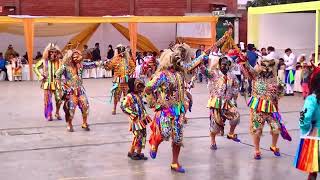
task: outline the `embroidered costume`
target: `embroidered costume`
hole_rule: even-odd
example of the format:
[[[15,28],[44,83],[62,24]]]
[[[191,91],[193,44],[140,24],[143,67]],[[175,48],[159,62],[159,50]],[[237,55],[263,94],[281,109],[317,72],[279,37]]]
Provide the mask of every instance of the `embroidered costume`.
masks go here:
[[[11,60],[12,65],[13,79],[14,81],[18,80],[21,81],[22,79],[22,62],[20,58],[18,57],[12,57]]]
[[[156,157],[159,144],[164,140],[168,141],[171,137],[172,141],[173,157],[171,168],[175,171],[184,173],[186,171],[179,165],[178,160],[180,149],[183,143],[183,129],[184,115],[186,111],[185,104],[185,70],[192,70],[200,64],[204,56],[199,57],[190,63],[187,62],[191,60],[191,50],[189,46],[185,44],[178,44],[172,49],[165,50],[160,58],[160,63],[157,71],[146,86],[147,101],[152,108],[154,108],[155,116],[151,125],[151,134],[149,142],[151,146],[150,155],[153,159]]]
[[[68,50],[64,57],[62,66],[61,66],[56,73],[56,77],[60,82],[63,75],[66,78],[63,80],[62,87],[63,92],[64,108],[66,120],[68,124],[67,130],[70,132],[73,132],[73,128],[72,121],[74,117],[75,111],[77,106],[80,108],[82,115],[83,120],[82,127],[84,130],[89,131],[89,124],[88,126],[87,121],[89,110],[89,103],[85,92],[85,88],[83,86],[82,74],[83,70],[81,52],[76,50]]]
[[[133,78],[129,80],[129,83],[133,84],[131,90],[128,91],[130,91],[123,100],[121,104],[121,108],[123,112],[129,115],[129,131],[131,131],[132,132],[134,137],[131,146],[131,148],[128,154],[129,157],[135,160],[146,159],[141,153],[141,150],[145,148],[146,138],[147,134],[146,129],[147,124],[151,122],[151,119],[147,113],[142,100],[142,96],[141,93],[143,92],[144,86],[143,82],[142,81],[138,79]],[[134,154],[134,150],[137,150],[137,154]],[[139,89],[141,89],[141,92],[139,92]]]
[[[60,108],[62,102],[61,101],[62,93],[60,84],[57,82],[55,74],[60,67],[61,65],[61,61],[59,58],[59,54],[61,53],[58,47],[54,44],[50,43],[46,48],[43,53],[43,58],[35,64],[34,71],[41,82],[41,87],[44,91],[44,114],[46,119],[50,121],[52,120],[52,114],[53,108],[52,95],[54,95],[56,104],[56,111],[55,116],[58,120],[62,120],[61,119],[59,112]],[[42,71],[39,70],[42,69]]]
[[[291,138],[286,129],[283,123],[283,121],[279,112],[278,101],[283,90],[283,85],[277,80],[275,71],[276,63],[274,59],[261,59],[254,70],[247,61],[241,64],[242,71],[244,76],[252,80],[252,95],[248,102],[248,106],[250,107],[250,129],[251,133],[255,140],[260,140],[262,133],[264,125],[266,122],[269,124],[271,131],[271,135],[277,140],[280,133],[284,139],[291,141]],[[276,156],[280,156],[279,148],[276,147],[277,141],[274,141],[270,148]],[[256,151],[255,154],[255,159],[261,159],[261,153],[259,147],[255,146]],[[240,54],[240,62],[246,59]]]
[[[215,136],[219,133],[223,134],[224,132],[225,121],[229,119],[230,127],[230,131],[227,137],[237,142],[240,141],[234,133],[235,128],[239,124],[240,120],[240,115],[237,110],[236,103],[239,91],[239,83],[235,75],[232,74],[230,70],[231,62],[227,57],[223,57],[219,59],[219,68],[212,69],[206,73],[209,78],[208,89],[209,87],[209,98],[207,107],[210,108],[210,130],[212,141],[211,149],[216,150],[217,148],[215,140]]]
[[[121,99],[121,95],[126,96],[128,89],[128,79],[134,74],[135,70],[135,63],[134,61],[127,50],[126,50],[124,46],[120,45],[118,45],[116,49],[117,49],[118,54],[115,55],[111,61],[109,61],[105,64],[105,68],[108,70],[114,70],[114,75],[113,86],[111,90],[112,96],[114,99],[114,106],[112,110],[112,114],[114,115],[116,114],[116,110],[117,104],[120,100]]]

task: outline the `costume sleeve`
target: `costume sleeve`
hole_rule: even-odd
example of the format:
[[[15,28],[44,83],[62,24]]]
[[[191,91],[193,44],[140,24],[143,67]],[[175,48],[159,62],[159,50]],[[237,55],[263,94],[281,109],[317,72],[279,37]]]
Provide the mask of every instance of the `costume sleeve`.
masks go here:
[[[316,109],[317,105],[317,98],[313,95],[311,95],[306,98],[303,109],[300,113],[300,128],[303,135],[307,134],[310,130],[312,127],[312,121],[313,115]]]
[[[249,61],[244,62],[246,63],[240,63],[240,67],[241,71],[242,72],[244,77],[247,79],[255,79],[255,77],[257,74],[253,67],[247,62]]]
[[[61,65],[57,71],[56,74],[56,78],[57,80],[61,80],[62,76],[63,73],[65,69],[65,65]]]
[[[205,54],[203,54],[193,60],[191,61],[193,62],[184,65],[184,69],[185,68],[189,71],[191,71],[200,65],[204,60],[208,60],[208,56]]]
[[[36,63],[34,69],[33,69],[36,74],[38,78],[39,80],[41,76],[40,69],[41,68],[43,67],[44,60],[42,59]]]
[[[121,103],[121,107],[122,111],[130,116],[137,116],[137,111],[136,113],[133,107],[134,106],[132,96],[131,94],[128,94],[123,100]]]
[[[106,70],[112,70],[114,67],[117,57],[113,57],[111,61],[107,62],[104,66]]]
[[[153,91],[155,90],[162,85],[168,81],[166,76],[165,73],[159,73],[161,74],[157,74],[154,76],[152,78],[146,85],[147,90],[148,89],[151,89]]]

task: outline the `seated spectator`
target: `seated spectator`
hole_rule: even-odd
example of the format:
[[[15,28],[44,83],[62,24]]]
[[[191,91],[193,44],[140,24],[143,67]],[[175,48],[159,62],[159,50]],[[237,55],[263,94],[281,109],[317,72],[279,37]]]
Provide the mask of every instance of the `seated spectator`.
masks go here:
[[[10,56],[13,55],[14,57],[18,57],[20,55],[12,48],[14,47],[10,44],[8,47],[7,51],[5,53],[5,60],[9,62],[10,62]]]
[[[8,76],[6,66],[6,61],[3,57],[3,53],[1,52],[0,52],[0,73],[4,72],[5,74],[5,80],[8,81]]]
[[[26,51],[25,55],[21,58],[21,63],[24,64],[28,64],[28,54]]]
[[[36,56],[35,57],[36,60],[38,60],[42,58],[42,55],[40,51],[38,51]]]

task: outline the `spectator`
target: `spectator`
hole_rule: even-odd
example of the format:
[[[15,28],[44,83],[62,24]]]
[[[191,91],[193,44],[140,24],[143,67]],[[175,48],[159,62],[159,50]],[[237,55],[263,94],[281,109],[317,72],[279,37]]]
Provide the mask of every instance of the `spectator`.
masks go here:
[[[28,64],[28,54],[26,51],[25,55],[21,58],[21,63],[24,64]]]
[[[261,48],[261,56],[267,56],[268,53],[267,52],[266,48]]]
[[[295,95],[294,94],[293,92],[294,78],[296,67],[296,58],[294,54],[293,54],[291,49],[289,48],[288,47],[285,51],[284,60],[284,62],[286,66],[286,74],[285,78],[286,86],[286,95],[291,96]]]
[[[84,61],[91,61],[92,57],[92,55],[90,51],[91,50],[89,50],[87,45],[85,45],[83,46],[84,50],[83,49],[82,54]]]
[[[95,43],[95,47],[92,53],[92,61],[97,61],[101,60],[100,50],[99,45],[99,43]]]
[[[196,58],[200,56],[205,50],[205,46],[204,45],[200,45],[200,50],[199,48],[196,52]]]
[[[254,67],[255,67],[255,66],[257,62],[258,56],[254,50],[254,44],[248,44],[248,49],[246,54],[247,54],[248,61],[251,66]]]
[[[0,73],[2,70],[5,74],[5,80],[8,81],[8,76],[6,66],[6,61],[3,57],[3,53],[1,51],[0,53]]]
[[[107,59],[112,59],[114,56],[114,51],[112,46],[111,43],[108,47],[107,55]]]
[[[40,60],[42,57],[42,55],[40,51],[38,51],[36,57],[35,55],[35,60]]]
[[[10,44],[8,47],[7,51],[5,53],[5,60],[9,62],[10,62],[10,55],[14,55],[12,56],[17,57],[20,55],[12,48],[14,47]]]
[[[266,58],[271,60],[272,59],[279,59],[279,56],[276,54],[275,49],[274,47],[270,46],[267,48],[268,56],[267,54]]]

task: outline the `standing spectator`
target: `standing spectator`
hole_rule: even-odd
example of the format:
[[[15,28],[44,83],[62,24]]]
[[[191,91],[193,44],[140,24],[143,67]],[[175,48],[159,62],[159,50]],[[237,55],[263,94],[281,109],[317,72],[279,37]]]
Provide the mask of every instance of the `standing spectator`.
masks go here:
[[[91,61],[92,57],[92,55],[90,51],[91,50],[89,50],[87,45],[85,45],[83,46],[84,50],[83,49],[82,54],[84,61]]]
[[[92,61],[97,61],[101,60],[100,50],[99,45],[99,43],[95,43],[95,47],[92,53]]]
[[[261,48],[261,56],[267,56],[268,53],[267,52],[266,48]]]
[[[288,96],[292,96],[294,95],[293,90],[294,79],[296,67],[296,58],[294,54],[293,54],[291,49],[289,48],[288,47],[285,51],[284,60],[284,62],[286,66],[285,80],[286,86],[286,95]]]
[[[271,46],[270,45],[267,49],[268,55],[265,57],[270,60],[275,59],[279,59],[279,57],[277,54],[276,55],[275,48]]]
[[[5,53],[5,60],[9,62],[10,62],[10,55],[14,55],[12,56],[17,57],[20,55],[12,48],[14,47],[10,44],[8,47],[7,51]]]
[[[203,52],[204,54],[205,48],[205,46],[204,45],[200,45],[200,47],[196,52],[196,58],[199,57]],[[202,82],[203,78],[203,76],[200,69],[201,68],[203,68],[203,64],[202,67],[199,67],[198,70],[198,79],[200,83]]]
[[[248,48],[247,52],[246,52],[249,64],[253,67],[255,67],[255,66],[257,62],[258,56],[256,52],[254,50],[254,44],[248,44],[247,48],[248,46]],[[249,78],[248,83],[248,91],[249,95],[251,95],[252,87],[252,82]]]
[[[107,59],[112,59],[114,56],[114,51],[112,46],[111,43],[108,47],[107,55]]]
[[[6,61],[3,57],[3,53],[1,51],[0,53],[0,73],[2,70],[5,74],[5,80],[8,81],[8,76],[6,66]]]
[[[311,65],[307,65],[309,64],[305,62],[302,65],[302,70],[301,77],[302,77],[301,81],[302,91],[302,95],[304,99],[308,96],[310,92],[309,93],[309,88],[310,76],[312,72],[312,67]]]
[[[12,68],[13,80],[15,81],[19,80],[20,82],[22,79],[22,65],[21,58],[17,57],[13,56],[15,55],[10,55],[9,57],[10,61],[12,64]]]
[[[28,53],[26,52],[25,54],[21,59],[22,64],[28,64]]]

